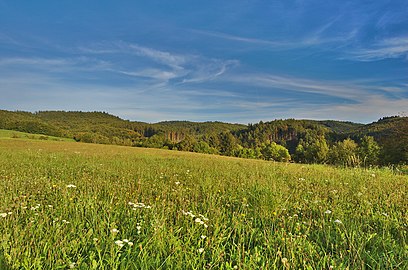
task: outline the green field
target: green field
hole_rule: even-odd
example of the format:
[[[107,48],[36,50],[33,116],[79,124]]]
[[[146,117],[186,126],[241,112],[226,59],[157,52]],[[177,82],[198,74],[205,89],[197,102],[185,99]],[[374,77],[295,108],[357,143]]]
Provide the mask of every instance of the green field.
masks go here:
[[[62,141],[74,141],[73,139],[57,137],[40,134],[34,134],[16,131],[12,130],[8,130],[0,129],[0,138],[3,139],[19,139],[19,138],[23,139],[42,140]]]
[[[0,139],[0,269],[265,269],[408,269],[407,217],[408,203],[408,177],[386,169],[345,169],[319,165],[305,165],[240,159],[163,150],[36,140],[17,139]]]

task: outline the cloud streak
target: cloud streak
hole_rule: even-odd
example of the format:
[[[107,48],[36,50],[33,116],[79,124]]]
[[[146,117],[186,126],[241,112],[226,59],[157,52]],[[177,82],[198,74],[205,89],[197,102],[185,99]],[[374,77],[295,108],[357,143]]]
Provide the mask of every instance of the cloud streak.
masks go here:
[[[340,98],[352,100],[356,100],[369,93],[366,87],[344,82],[317,80],[315,80],[290,76],[284,76],[265,74],[249,74],[251,75],[239,76],[230,76],[228,79],[233,82],[250,85],[254,87],[262,87],[268,89],[282,89],[288,91],[302,92],[306,93],[337,97]]]
[[[119,66],[116,68],[118,73],[124,74],[129,76],[142,77],[165,81],[175,80],[182,84],[203,82],[212,80],[222,75],[239,64],[238,60],[226,60],[213,58],[209,58],[197,55],[187,54],[178,54],[142,46],[134,43],[116,42],[110,44],[100,44],[92,48],[88,48],[80,47],[80,51],[86,53],[103,55],[110,54],[125,55],[126,59],[134,57],[136,61],[139,58],[151,61],[146,63],[142,67],[138,67],[136,63],[132,70]],[[116,71],[112,67],[112,71]]]
[[[400,37],[392,38],[385,39],[381,41],[374,44],[374,45],[367,48],[353,50],[349,56],[349,57],[355,60],[359,61],[363,61],[367,62],[376,61],[393,58],[405,58],[405,60],[408,60],[408,36],[404,36]]]

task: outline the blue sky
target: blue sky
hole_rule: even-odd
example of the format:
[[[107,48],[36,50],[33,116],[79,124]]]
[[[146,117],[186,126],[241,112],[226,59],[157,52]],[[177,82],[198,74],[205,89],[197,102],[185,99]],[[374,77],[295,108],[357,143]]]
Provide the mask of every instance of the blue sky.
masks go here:
[[[283,118],[348,120],[365,123],[374,121],[381,117],[408,112],[408,0],[349,1],[319,0],[243,1],[154,1],[134,1],[78,0],[42,1],[0,0],[0,108],[10,110],[63,110],[106,111],[126,119],[153,122],[165,120],[222,121],[241,123],[251,123]]]

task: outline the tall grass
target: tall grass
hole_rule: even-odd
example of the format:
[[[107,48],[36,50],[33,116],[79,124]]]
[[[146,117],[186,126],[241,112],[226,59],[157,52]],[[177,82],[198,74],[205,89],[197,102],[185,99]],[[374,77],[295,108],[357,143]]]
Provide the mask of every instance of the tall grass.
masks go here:
[[[28,141],[16,139],[0,141],[0,269],[273,269],[408,269],[407,222],[407,195],[408,177],[394,174],[386,169],[342,169],[319,165],[286,164],[161,150],[61,142]]]

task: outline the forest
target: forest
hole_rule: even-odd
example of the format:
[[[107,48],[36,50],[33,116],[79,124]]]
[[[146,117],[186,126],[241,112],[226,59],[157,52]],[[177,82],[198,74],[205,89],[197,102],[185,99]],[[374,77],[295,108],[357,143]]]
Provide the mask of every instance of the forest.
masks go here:
[[[330,164],[344,166],[385,166],[393,164],[408,164],[408,117],[392,116],[383,118],[369,124],[362,124],[329,120],[324,121],[286,119],[255,123],[251,123],[247,125],[216,122],[169,121],[156,123],[148,123],[124,120],[116,116],[104,112],[56,111],[40,111],[33,113],[29,112],[0,110],[0,129],[4,129],[59,137],[72,138],[79,142],[166,149],[256,159],[260,159],[286,162]]]

